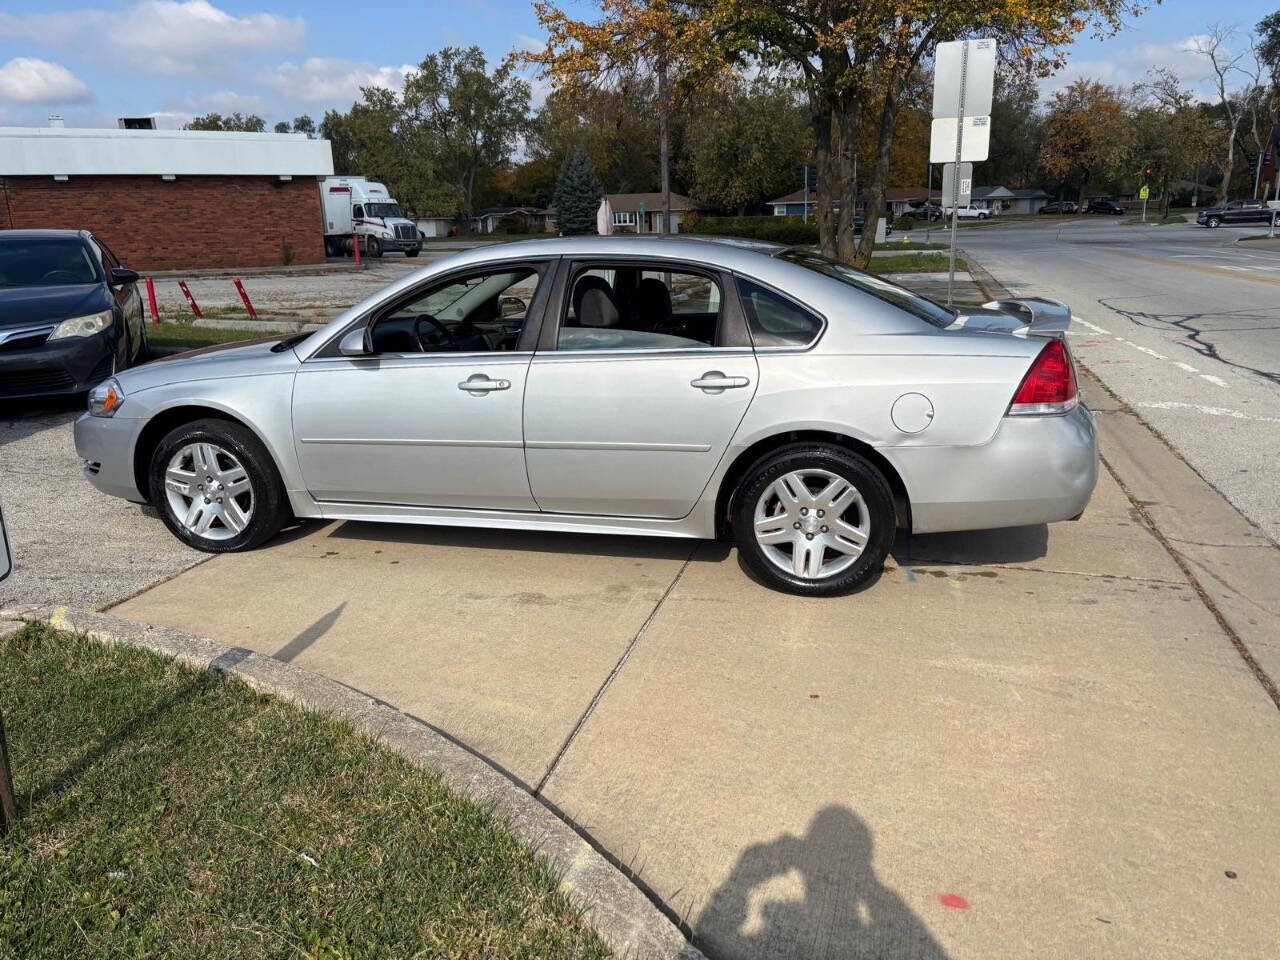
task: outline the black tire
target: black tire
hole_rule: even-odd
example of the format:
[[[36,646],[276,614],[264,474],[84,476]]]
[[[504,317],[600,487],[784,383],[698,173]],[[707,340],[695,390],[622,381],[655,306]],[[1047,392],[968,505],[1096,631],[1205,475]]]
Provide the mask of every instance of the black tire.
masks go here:
[[[148,472],[149,490],[151,502],[171,532],[184,543],[203,552],[222,553],[252,549],[275,535],[292,515],[280,475],[268,451],[253,432],[239,423],[220,419],[204,419],[182,425],[167,433],[152,453]],[[226,539],[212,540],[188,530],[174,513],[165,488],[165,473],[171,457],[184,446],[201,442],[216,444],[234,455],[244,468],[250,483],[253,509],[248,522],[239,533]]]
[[[383,250],[380,241],[375,237],[370,236],[367,243],[366,250],[368,256],[375,259],[382,257]]]
[[[417,249],[410,249],[405,251],[406,257],[411,258],[416,258],[419,254],[420,251]]]
[[[1206,219],[1206,226],[1209,228],[1218,228],[1222,222],[1220,218],[1215,216],[1212,216]]]
[[[799,443],[778,449],[753,464],[743,476],[732,501],[732,529],[741,559],[752,573],[767,585],[784,592],[809,596],[829,596],[851,591],[875,575],[882,569],[895,537],[896,515],[891,488],[882,473],[864,457],[838,446],[818,443]],[[780,568],[767,555],[755,536],[755,512],[758,501],[778,478],[797,470],[824,471],[838,476],[854,486],[861,495],[871,529],[863,551],[848,568],[819,579],[810,579]],[[843,516],[853,522],[852,512],[861,507],[849,507]]]

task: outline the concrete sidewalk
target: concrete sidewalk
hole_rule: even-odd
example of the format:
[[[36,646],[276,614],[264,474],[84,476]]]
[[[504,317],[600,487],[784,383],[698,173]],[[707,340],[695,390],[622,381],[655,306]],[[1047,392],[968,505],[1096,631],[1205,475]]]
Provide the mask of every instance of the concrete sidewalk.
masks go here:
[[[1176,514],[1187,538],[1223,551],[1221,497],[1176,470],[1178,460],[1153,437],[1130,436],[1129,416],[1094,383],[1104,455],[1134,499],[1108,470],[1080,523],[901,540],[880,581],[853,597],[812,601],[771,592],[752,582],[723,544],[349,524],[310,525],[254,553],[220,556],[113,609],[115,614],[192,631],[299,663],[400,706],[482,754],[557,809],[637,877],[713,958],[1261,957],[1274,953],[1280,888],[1280,712],[1240,650],[1269,663],[1272,654],[1235,631],[1160,525]],[[1205,573],[1234,576],[1204,554]]]

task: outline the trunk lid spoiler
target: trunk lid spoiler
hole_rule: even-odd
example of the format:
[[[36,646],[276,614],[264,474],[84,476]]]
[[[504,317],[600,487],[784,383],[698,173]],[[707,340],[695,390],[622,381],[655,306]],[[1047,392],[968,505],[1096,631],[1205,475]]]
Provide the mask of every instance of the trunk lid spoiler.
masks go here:
[[[1038,297],[993,300],[978,307],[962,310],[948,329],[960,329],[1025,336],[1064,338],[1072,318],[1070,307],[1061,301]]]

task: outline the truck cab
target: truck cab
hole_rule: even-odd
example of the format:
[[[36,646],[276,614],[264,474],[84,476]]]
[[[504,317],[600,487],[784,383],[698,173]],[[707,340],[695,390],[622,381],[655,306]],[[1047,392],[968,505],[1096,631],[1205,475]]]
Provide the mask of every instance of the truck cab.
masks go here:
[[[324,178],[321,187],[324,211],[326,255],[335,256],[351,253],[357,241],[362,254],[376,258],[389,250],[399,250],[409,257],[417,257],[423,243],[416,224],[405,217],[399,205],[390,195],[385,185],[362,177],[342,176]]]

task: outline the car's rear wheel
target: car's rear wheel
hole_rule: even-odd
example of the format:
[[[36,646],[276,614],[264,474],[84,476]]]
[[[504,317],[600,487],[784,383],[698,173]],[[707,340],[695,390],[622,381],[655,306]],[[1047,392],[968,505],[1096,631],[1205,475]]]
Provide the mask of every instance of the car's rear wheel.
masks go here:
[[[839,594],[853,589],[881,570],[895,535],[895,513],[891,489],[881,472],[863,457],[831,444],[803,444],[785,447],[763,458],[748,470],[734,499],[733,527],[739,553],[748,568],[766,584],[791,593],[816,596]]]
[[[1216,216],[1211,216],[1207,218],[1206,223],[1207,227],[1212,228],[1218,228],[1221,224],[1221,219]]]
[[[149,475],[151,501],[172,533],[188,545],[205,552],[220,553],[253,548],[277,533],[289,516],[286,495],[278,472],[262,442],[248,428],[228,420],[206,419],[178,426],[162,439],[151,456]]]

